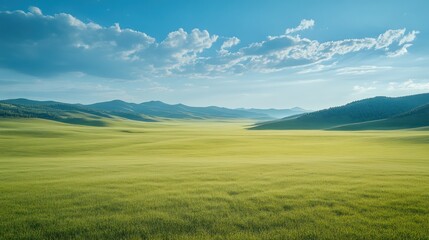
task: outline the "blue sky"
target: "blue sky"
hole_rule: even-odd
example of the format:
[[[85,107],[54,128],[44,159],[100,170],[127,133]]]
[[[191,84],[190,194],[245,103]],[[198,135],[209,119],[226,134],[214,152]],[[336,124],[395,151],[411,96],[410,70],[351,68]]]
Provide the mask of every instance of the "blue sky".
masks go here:
[[[26,98],[86,103],[116,99],[137,102],[160,100],[170,103],[182,103],[195,106],[216,105],[230,107],[286,108],[298,106],[310,109],[318,109],[378,95],[395,96],[429,92],[429,45],[429,30],[427,10],[429,6],[427,1],[231,1],[168,1],[164,0],[144,1],[66,1],[56,0],[34,1],[6,1],[0,0],[0,98]]]

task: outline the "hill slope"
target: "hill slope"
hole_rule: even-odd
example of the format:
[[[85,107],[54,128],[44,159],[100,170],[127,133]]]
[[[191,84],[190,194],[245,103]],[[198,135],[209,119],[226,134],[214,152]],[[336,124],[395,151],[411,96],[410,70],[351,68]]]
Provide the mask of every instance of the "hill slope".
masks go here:
[[[138,104],[134,103],[129,103],[115,99],[114,101],[98,103],[90,105],[87,105],[87,107],[108,112],[114,111],[116,112],[140,114],[151,117],[171,118],[182,119],[211,119],[215,118],[242,119],[257,119],[262,120],[273,119],[269,115],[262,113],[254,112],[241,109],[231,109],[212,106],[208,107],[192,107],[181,104],[170,105],[159,101],[151,101]]]
[[[207,107],[192,107],[181,104],[170,105],[159,101],[151,101],[138,104],[125,102],[120,100],[115,100],[87,105],[77,104],[69,104],[51,101],[37,101],[25,99],[0,100],[0,117],[29,118],[39,118],[78,124],[100,126],[105,125],[107,118],[119,117],[131,120],[150,122],[165,118],[176,119],[242,119],[265,120],[274,119],[273,113],[281,114],[305,111],[297,108],[289,110],[290,109],[231,109],[213,106]]]
[[[30,101],[19,101],[27,105],[20,105],[15,103],[18,101],[13,101],[15,104],[2,101],[0,104],[0,117],[7,118],[37,118],[51,120],[65,123],[92,126],[103,126],[107,125],[105,119],[112,117],[107,114],[89,109],[76,105],[66,104],[51,102],[43,102],[45,103],[35,102],[33,106]]]
[[[342,106],[327,109],[315,112],[304,114],[300,116],[273,121],[259,124],[251,129],[330,129],[345,125],[366,122],[391,118],[397,115],[403,114],[421,106],[429,103],[429,94],[418,94],[409,96],[393,98],[385,97],[376,97],[353,102]]]
[[[408,112],[386,119],[372,121],[360,123],[344,125],[333,128],[333,130],[391,130],[395,129],[416,128],[429,126],[429,104],[416,108]]]

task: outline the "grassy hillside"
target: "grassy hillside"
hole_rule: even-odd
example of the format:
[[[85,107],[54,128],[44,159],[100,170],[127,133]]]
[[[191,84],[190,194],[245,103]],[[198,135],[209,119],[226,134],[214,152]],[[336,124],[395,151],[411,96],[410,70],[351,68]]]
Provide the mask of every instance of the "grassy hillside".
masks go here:
[[[210,107],[192,107],[181,104],[177,104],[173,105],[164,103],[159,101],[153,101],[141,103],[140,104],[130,103],[118,100],[114,100],[114,101],[98,103],[87,106],[94,109],[106,111],[114,111],[126,113],[130,113],[143,114],[147,116],[155,117],[179,119],[222,119],[220,118],[229,119],[258,119],[265,120],[273,118],[264,113],[250,111],[242,109],[231,109],[212,106]]]
[[[398,115],[403,114],[413,109],[429,103],[429,93],[423,94],[394,98],[384,97],[377,97],[354,102],[344,105],[302,115],[298,117],[288,118],[259,124],[251,129],[333,129],[340,126],[365,122],[385,119],[394,117]],[[392,124],[385,127],[387,129],[393,128],[394,124]],[[420,125],[417,123],[410,123],[409,126]],[[381,123],[391,124],[388,122],[381,122],[381,121],[376,124],[383,124]],[[425,121],[425,126],[429,126],[429,121]],[[397,125],[401,127],[406,125]],[[384,127],[380,125],[380,129]],[[363,128],[364,125],[359,125]]]
[[[12,99],[8,100],[4,100],[0,101],[0,118],[10,117],[15,118],[38,118],[51,120],[73,124],[99,126],[105,126],[109,119],[109,118],[116,117],[139,121],[152,122],[156,120],[137,113],[122,111],[117,109],[113,109],[109,111],[105,111],[80,104],[70,104],[51,101],[37,101],[25,99]]]
[[[37,112],[43,112],[52,115],[67,115],[67,111],[78,111],[98,115],[104,117],[110,117],[115,116],[131,120],[151,122],[166,118],[173,119],[246,119],[268,120],[276,118],[270,114],[259,111],[254,111],[243,109],[231,109],[213,106],[207,107],[192,107],[181,104],[170,105],[159,101],[152,101],[139,104],[125,102],[120,100],[116,100],[87,105],[77,104],[69,104],[50,101],[37,101],[25,99],[12,99],[8,100],[1,100],[0,111],[0,117],[26,117],[33,111],[32,115],[37,118],[49,119],[58,121],[58,117],[47,117],[43,115],[34,114]],[[15,109],[20,108],[25,109],[26,115],[21,115],[16,113],[12,114],[6,114],[11,109],[3,109],[6,105],[4,104],[15,106]],[[271,109],[266,111],[272,112],[278,111],[282,112],[290,110],[275,110]],[[65,113],[59,113],[62,109]],[[53,110],[51,113],[47,110]]]
[[[429,234],[429,131],[375,131],[367,132],[317,131],[247,131],[242,128],[251,123],[194,121],[145,123],[110,119],[107,127],[100,128],[33,119],[0,119],[0,239],[426,239]]]
[[[402,114],[400,114],[391,118],[379,120],[347,125],[339,126],[332,129],[334,130],[390,130],[397,129],[416,128],[425,127],[429,126],[429,104],[422,106]]]
[[[100,112],[85,108],[80,106],[74,105],[57,103],[53,102],[49,102],[49,104],[25,105],[21,105],[8,103],[4,103],[0,102],[0,118],[37,118],[51,120],[65,123],[74,124],[94,126],[106,126],[109,118],[111,118],[111,116],[105,113]]]

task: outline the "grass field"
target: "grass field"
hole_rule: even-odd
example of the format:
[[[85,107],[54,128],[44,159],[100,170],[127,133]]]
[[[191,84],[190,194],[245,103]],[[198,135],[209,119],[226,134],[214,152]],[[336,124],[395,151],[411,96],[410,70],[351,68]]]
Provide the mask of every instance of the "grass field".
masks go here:
[[[112,121],[108,127],[77,126],[41,120],[0,120],[0,239],[309,239],[429,239],[429,131],[378,131],[356,132],[326,131],[249,131],[244,128],[247,123],[233,122],[173,122],[144,123]]]

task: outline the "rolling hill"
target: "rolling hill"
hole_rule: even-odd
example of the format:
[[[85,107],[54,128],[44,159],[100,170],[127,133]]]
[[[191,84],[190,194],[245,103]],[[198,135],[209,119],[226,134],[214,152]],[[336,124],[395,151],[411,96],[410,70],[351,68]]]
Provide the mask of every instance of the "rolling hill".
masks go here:
[[[417,114],[416,112],[420,107],[429,103],[429,93],[394,98],[386,97],[376,97],[353,102],[345,105],[322,110],[314,112],[267,122],[258,124],[251,128],[256,130],[271,129],[345,129],[349,124],[351,129],[360,125],[360,129],[366,129],[365,126],[368,127],[377,125],[379,129],[384,129],[403,128],[417,126],[429,126],[429,118],[420,119],[416,116],[424,115],[424,111]],[[406,124],[403,124],[407,121],[413,121]],[[398,123],[402,121],[403,125]]]
[[[134,103],[129,103],[119,100],[113,100],[115,101],[104,102],[88,105],[87,107],[108,112],[116,112],[142,114],[146,116],[162,118],[189,119],[211,119],[216,118],[251,119],[265,120],[274,118],[266,114],[239,109],[231,109],[212,106],[208,107],[192,107],[181,104],[170,105],[160,101],[151,101],[138,104]]]
[[[37,101],[25,99],[0,100],[0,117],[17,118],[39,118],[69,123],[96,126],[105,126],[108,118],[123,118],[131,120],[150,122],[157,121],[165,119],[251,119],[260,121],[263,120],[273,120],[278,114],[285,115],[305,111],[305,110],[297,108],[291,109],[231,109],[213,106],[207,107],[192,107],[181,104],[172,105],[157,101],[144,102],[139,104],[116,100],[87,105],[77,104],[70,104],[52,101]]]
[[[97,126],[106,126],[109,119],[122,118],[131,120],[151,122],[166,119],[250,119],[256,121],[265,121],[254,125],[251,129],[261,130],[266,129],[294,129],[298,130],[313,129],[338,130],[358,130],[415,128],[429,126],[429,93],[400,97],[377,97],[356,101],[342,106],[311,112],[299,108],[287,109],[231,109],[213,106],[205,107],[193,107],[181,104],[169,104],[158,101],[151,101],[138,104],[117,100],[86,105],[78,104],[70,104],[52,101],[36,101],[25,99],[0,100],[0,117],[15,118],[39,118],[74,124]],[[272,120],[281,116],[288,116],[280,119]]]
[[[395,129],[416,128],[425,127],[429,126],[429,104],[419,107],[405,113],[395,116],[391,118],[379,120],[365,122],[340,126],[331,129],[334,130],[391,130]]]
[[[4,101],[0,102],[0,118],[37,118],[51,120],[66,123],[93,126],[103,126],[107,125],[105,119],[112,117],[107,114],[76,105],[58,103],[54,102],[35,102],[34,105],[28,100],[24,101],[10,101],[11,103]],[[23,106],[15,103],[18,102],[25,104]]]

